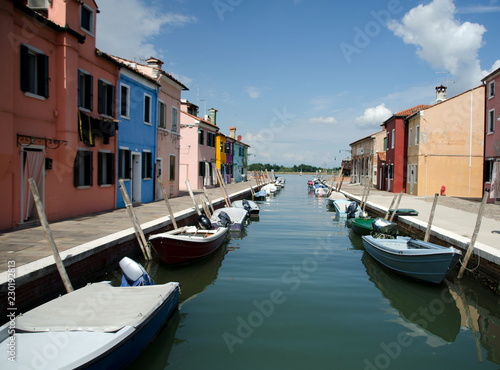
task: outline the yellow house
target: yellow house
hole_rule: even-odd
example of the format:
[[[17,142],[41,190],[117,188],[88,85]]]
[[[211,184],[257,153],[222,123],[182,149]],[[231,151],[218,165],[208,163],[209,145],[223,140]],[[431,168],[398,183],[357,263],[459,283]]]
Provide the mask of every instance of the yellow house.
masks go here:
[[[484,102],[485,97],[484,86],[482,85],[446,100],[443,94],[443,85],[435,89],[442,101],[407,118],[406,122],[407,146],[407,177],[406,192],[418,196],[430,196],[436,194],[464,197],[481,197],[483,182]]]
[[[216,160],[216,168],[218,168],[221,172],[223,175],[223,169],[226,164],[226,136],[220,133],[217,133],[216,138],[215,148]]]

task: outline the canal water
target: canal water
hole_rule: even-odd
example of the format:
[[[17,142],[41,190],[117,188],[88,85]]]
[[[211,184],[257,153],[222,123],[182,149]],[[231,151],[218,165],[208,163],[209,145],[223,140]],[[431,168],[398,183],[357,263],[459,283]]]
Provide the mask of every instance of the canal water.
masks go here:
[[[471,281],[452,279],[437,286],[417,282],[394,274],[382,268],[364,250],[360,238],[352,233],[343,220],[335,220],[335,213],[328,209],[326,200],[307,191],[307,176],[286,175],[286,187],[265,201],[260,202],[260,218],[251,221],[242,234],[233,236],[217,253],[205,260],[181,267],[168,267],[154,262],[145,266],[158,284],[177,280],[182,286],[180,306],[156,339],[129,369],[219,369],[237,370],[250,369],[406,369],[500,369],[500,304],[498,296]]]

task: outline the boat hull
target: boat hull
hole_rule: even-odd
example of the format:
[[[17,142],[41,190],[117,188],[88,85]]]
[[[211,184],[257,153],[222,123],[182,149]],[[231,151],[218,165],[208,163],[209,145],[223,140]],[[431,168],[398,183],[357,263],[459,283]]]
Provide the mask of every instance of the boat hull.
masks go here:
[[[350,226],[353,231],[354,232],[359,235],[370,235],[373,229],[372,224],[375,219],[373,218],[355,218],[350,220]]]
[[[395,239],[378,239],[365,234],[362,238],[365,249],[374,259],[384,266],[400,274],[420,280],[437,284],[441,283],[455,266],[462,253],[456,249],[451,247],[447,248],[406,237],[399,236]]]
[[[221,227],[216,230],[200,230],[195,234],[190,233],[185,235],[180,234],[178,235],[166,233],[152,235],[149,240],[159,259],[166,264],[179,264],[191,262],[208,256],[215,252],[221,246],[225,240],[229,229]]]

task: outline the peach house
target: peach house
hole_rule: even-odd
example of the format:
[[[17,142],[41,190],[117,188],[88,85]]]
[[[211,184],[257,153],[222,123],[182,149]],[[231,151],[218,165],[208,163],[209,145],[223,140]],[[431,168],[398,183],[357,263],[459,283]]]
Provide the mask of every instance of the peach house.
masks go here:
[[[39,3],[37,7],[29,7],[22,1],[0,1],[0,34],[9,36],[0,38],[0,47],[2,54],[0,61],[0,121],[2,134],[0,138],[0,193],[9,195],[3,203],[0,215],[0,230],[30,223],[38,218],[28,184],[28,179],[33,178],[37,184],[49,221],[115,208],[116,188],[114,170],[116,147],[116,114],[115,93],[118,77],[118,69],[115,62],[95,48],[96,26],[98,9],[94,0],[54,0]]]

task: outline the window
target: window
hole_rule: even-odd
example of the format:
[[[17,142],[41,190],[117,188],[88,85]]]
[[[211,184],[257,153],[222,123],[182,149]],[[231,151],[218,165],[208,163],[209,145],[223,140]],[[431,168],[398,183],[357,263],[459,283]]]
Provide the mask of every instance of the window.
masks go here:
[[[495,130],[495,114],[494,110],[490,110],[489,112],[488,110],[488,122],[487,133],[493,133]]]
[[[120,89],[120,115],[123,117],[129,118],[130,114],[130,89],[129,85],[121,84]]]
[[[48,61],[48,57],[41,52],[25,45],[21,45],[20,59],[21,85],[21,90],[26,93],[29,93],[47,98],[49,90]]]
[[[201,162],[200,160],[199,165],[199,173],[198,175],[202,177],[205,177],[206,173],[205,162]]]
[[[86,109],[90,111],[93,107],[93,88],[92,90],[93,84],[93,77],[88,73],[79,69],[78,74],[78,107]]]
[[[105,185],[110,185],[114,184],[114,154],[110,152],[98,152],[98,186]]]
[[[392,136],[391,145],[391,149],[394,149],[395,143],[395,129],[392,129]]]
[[[388,173],[388,177],[389,179],[393,179],[393,173],[394,165],[392,164],[389,165]]]
[[[170,155],[169,173],[169,179],[170,181],[174,181],[175,179],[175,168],[176,162],[175,157],[174,155]]]
[[[409,129],[408,140],[408,146],[411,147],[412,145],[412,141],[413,129],[411,128]]]
[[[83,4],[80,8],[80,25],[81,29],[82,29],[88,33],[93,34],[94,32],[94,14],[93,10],[89,7]]]
[[[114,115],[114,86],[111,84],[103,80],[98,80],[98,113],[111,117],[115,116]]]
[[[178,122],[178,112],[177,107],[172,107],[172,113],[171,111],[172,117],[172,126],[171,130],[174,132],[177,132]]]
[[[130,179],[131,177],[131,151],[127,149],[120,149],[119,152],[119,160],[118,177],[122,179]]]
[[[419,139],[420,127],[418,126],[416,126],[415,131],[415,145],[418,145],[419,143]]]
[[[151,96],[146,94],[144,96],[144,123],[149,124],[151,124]]]
[[[211,132],[207,132],[207,141],[206,145],[210,147],[215,147],[215,133]]]
[[[489,85],[489,93],[488,97],[491,98],[495,96],[495,81],[491,81]]]
[[[152,153],[150,152],[144,151],[142,154],[142,178],[144,179],[148,179],[152,178]]]
[[[199,145],[204,145],[204,131],[201,129],[199,129],[198,132],[198,139],[199,139],[198,141]]]
[[[158,108],[157,125],[158,127],[166,129],[166,106],[163,102],[159,101],[158,104]]]
[[[83,187],[92,186],[92,170],[93,166],[92,161],[92,151],[84,150],[78,150],[75,157],[74,166],[74,186],[78,188],[79,187]]]

